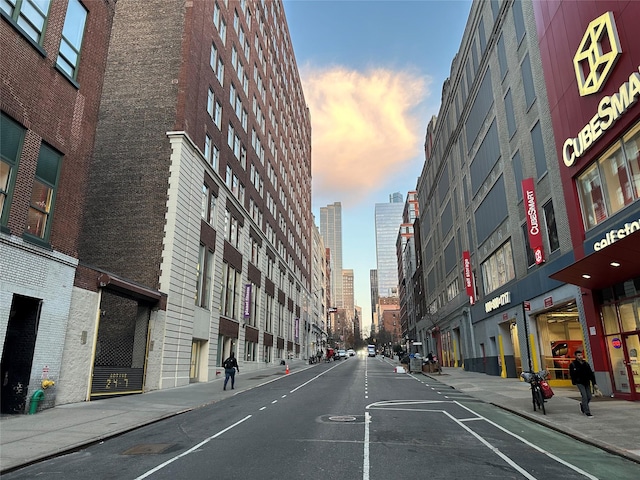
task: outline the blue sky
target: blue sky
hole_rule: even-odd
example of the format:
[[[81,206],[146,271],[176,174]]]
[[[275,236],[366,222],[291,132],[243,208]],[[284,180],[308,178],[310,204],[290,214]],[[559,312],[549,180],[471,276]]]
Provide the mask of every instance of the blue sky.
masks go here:
[[[458,51],[471,6],[471,0],[360,1],[328,0],[284,0],[285,13],[312,123],[312,208],[319,226],[319,208],[340,200],[343,210],[343,268],[354,270],[355,301],[363,310],[363,327],[368,329],[371,318],[369,286],[369,271],[376,268],[374,224],[374,204],[388,202],[390,193],[401,192],[404,198],[409,190],[414,190],[424,162],[424,136],[429,119],[438,113],[443,83],[449,75],[453,57]]]

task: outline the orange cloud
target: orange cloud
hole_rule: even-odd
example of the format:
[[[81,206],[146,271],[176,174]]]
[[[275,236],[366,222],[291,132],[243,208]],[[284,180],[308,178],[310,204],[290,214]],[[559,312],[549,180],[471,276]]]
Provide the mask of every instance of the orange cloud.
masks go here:
[[[333,198],[352,206],[365,199],[368,193],[383,186],[390,173],[400,171],[418,157],[422,157],[427,116],[417,111],[428,94],[429,78],[406,71],[394,71],[383,69],[373,69],[363,73],[340,67],[325,69],[302,68],[301,74],[305,98],[310,109],[312,128],[312,166],[314,197]]]

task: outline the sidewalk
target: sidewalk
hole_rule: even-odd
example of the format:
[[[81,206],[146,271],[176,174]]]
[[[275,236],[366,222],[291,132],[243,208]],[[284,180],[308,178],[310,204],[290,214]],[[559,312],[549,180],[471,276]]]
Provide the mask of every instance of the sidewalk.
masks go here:
[[[236,389],[222,391],[222,378],[206,383],[197,383],[177,388],[90,402],[63,405],[31,415],[23,415],[0,417],[0,473],[83,447],[151,423],[210,404],[261,384],[281,378],[285,373],[285,366],[276,366],[266,369],[241,373],[236,378]],[[442,374],[424,374],[434,379],[486,402],[490,403],[581,440],[640,463],[640,445],[637,434],[640,429],[640,403],[607,398],[594,399],[591,409],[594,417],[589,419],[579,413],[579,394],[574,388],[554,388],[555,396],[547,403],[547,415],[532,411],[529,385],[516,379],[506,379],[445,367]],[[291,375],[309,367],[305,362],[293,360],[289,364]]]
[[[638,435],[640,428],[640,403],[605,397],[593,398],[590,407],[593,417],[589,418],[580,413],[580,395],[576,387],[553,387],[554,395],[546,404],[546,416],[539,411],[533,412],[530,389],[528,384],[517,379],[505,379],[480,373],[468,372],[459,368],[443,367],[442,374],[432,373],[422,373],[457,390],[568,435],[579,440],[640,463],[640,441]]]
[[[251,371],[242,370],[236,376],[235,390],[231,390],[229,383],[225,392],[223,388],[224,375],[207,383],[196,383],[181,387],[94,401],[63,405],[41,411],[33,415],[0,416],[0,474],[48,458],[57,456],[149,424],[214,403],[240,392],[277,379],[286,374],[286,367],[278,365],[264,369]],[[291,375],[309,367],[306,362],[299,360],[289,360]]]

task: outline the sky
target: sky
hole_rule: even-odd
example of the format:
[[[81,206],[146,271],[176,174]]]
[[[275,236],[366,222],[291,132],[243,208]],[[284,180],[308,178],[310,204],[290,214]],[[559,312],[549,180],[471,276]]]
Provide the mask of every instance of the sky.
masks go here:
[[[424,162],[424,138],[429,119],[438,113],[443,83],[449,76],[453,58],[458,51],[471,6],[471,0],[284,0],[285,13],[306,101],[310,111],[312,131],[312,209],[319,229],[319,208],[340,201],[342,205],[343,269],[354,269],[355,304],[362,307],[362,329],[368,333],[371,320],[369,273],[376,265],[374,211],[376,203],[388,203],[390,193],[401,192],[405,201],[408,190],[415,190]]]

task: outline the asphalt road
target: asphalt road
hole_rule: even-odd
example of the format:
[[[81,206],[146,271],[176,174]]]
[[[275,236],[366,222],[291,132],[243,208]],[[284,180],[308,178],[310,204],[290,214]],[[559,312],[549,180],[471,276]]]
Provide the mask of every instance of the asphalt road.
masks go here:
[[[471,479],[481,478],[518,479],[640,479],[637,464],[587,445],[472,398],[421,375],[396,374],[391,363],[382,358],[353,357],[346,360],[324,364],[272,380],[250,390],[242,391],[242,374],[237,376],[237,395],[211,405],[136,430],[83,450],[30,466],[2,476],[5,480],[24,479],[172,479],[343,479],[384,480],[400,478]]]

